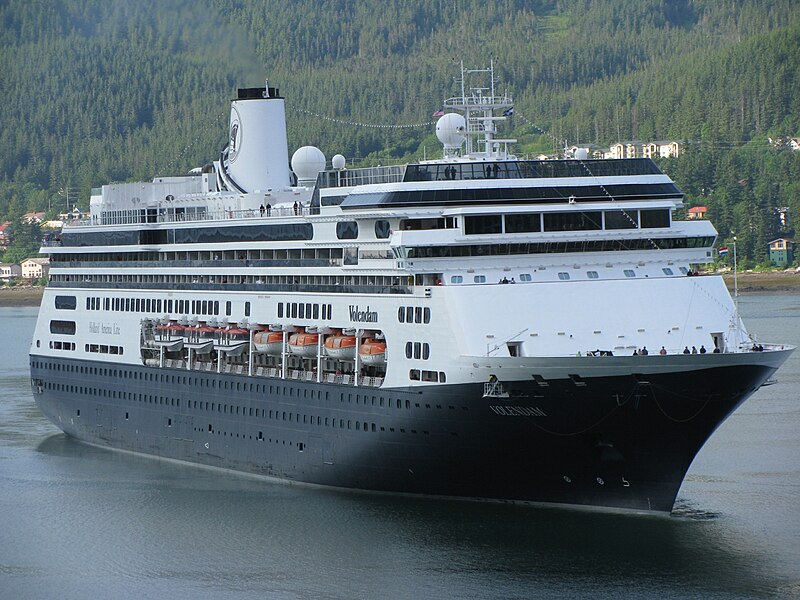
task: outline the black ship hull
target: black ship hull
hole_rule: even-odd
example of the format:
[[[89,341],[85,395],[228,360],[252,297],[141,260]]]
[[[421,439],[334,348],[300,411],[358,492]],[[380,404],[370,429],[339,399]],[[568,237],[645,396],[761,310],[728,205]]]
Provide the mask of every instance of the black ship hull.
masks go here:
[[[508,397],[484,396],[484,384],[437,385],[399,389],[369,388],[51,358],[32,355],[31,366],[34,397],[42,412],[68,435],[91,444],[299,482],[355,489],[526,503],[553,503],[641,511],[670,512],[686,471],[703,444],[724,419],[778,368],[764,364],[737,365],[670,373],[518,382],[510,385]]]

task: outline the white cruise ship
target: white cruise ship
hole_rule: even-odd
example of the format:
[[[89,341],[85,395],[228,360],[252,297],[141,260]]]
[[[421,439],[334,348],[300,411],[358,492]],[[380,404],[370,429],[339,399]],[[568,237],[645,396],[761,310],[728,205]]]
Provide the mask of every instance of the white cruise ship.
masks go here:
[[[712,261],[717,233],[709,221],[674,221],[684,195],[650,159],[590,160],[584,155],[553,161],[521,160],[509,153],[513,141],[496,137],[512,99],[496,92],[492,70],[463,70],[460,94],[447,100],[435,130],[444,147],[441,159],[400,166],[348,169],[343,156],[335,155],[329,170],[321,150],[303,146],[289,159],[283,97],[272,87],[241,89],[232,102],[228,143],[218,159],[184,176],[156,177],[152,182],[109,184],[92,192],[90,217],[70,224],[44,249],[52,264],[30,352],[32,386],[38,406],[64,433],[91,444],[311,484],[408,494],[668,512],[695,454],[722,421],[775,372],[793,349],[789,345],[757,343],[750,337],[720,276],[693,276],[693,266]],[[469,89],[467,77],[485,76],[490,84]]]

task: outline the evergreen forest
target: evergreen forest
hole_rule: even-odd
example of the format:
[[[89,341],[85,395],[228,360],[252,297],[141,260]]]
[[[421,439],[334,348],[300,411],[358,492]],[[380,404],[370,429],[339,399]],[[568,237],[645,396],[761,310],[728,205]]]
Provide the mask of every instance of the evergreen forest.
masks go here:
[[[229,102],[238,87],[275,86],[286,99],[290,153],[300,145],[318,145],[328,157],[345,154],[349,165],[382,164],[434,156],[440,151],[431,116],[445,98],[456,95],[459,66],[484,67],[493,59],[500,86],[515,98],[515,111],[504,134],[518,139],[517,155],[554,154],[567,143],[610,145],[619,141],[681,140],[687,149],[682,157],[658,160],[687,196],[687,206],[704,205],[724,244],[736,234],[740,258],[752,265],[767,263],[769,240],[797,235],[800,216],[800,152],[790,149],[789,138],[800,138],[800,3],[793,0],[349,0],[7,0],[0,5],[1,110],[0,115],[0,221],[15,220],[33,209],[56,214],[75,203],[86,208],[91,188],[113,181],[148,180],[155,176],[182,174],[215,158],[226,142]]]

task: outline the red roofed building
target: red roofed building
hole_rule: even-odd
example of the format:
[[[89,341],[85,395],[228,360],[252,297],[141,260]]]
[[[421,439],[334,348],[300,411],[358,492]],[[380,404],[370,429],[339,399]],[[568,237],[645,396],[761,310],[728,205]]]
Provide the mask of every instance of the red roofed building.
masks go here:
[[[707,207],[703,206],[697,206],[688,209],[688,219],[704,219],[707,211]]]
[[[11,221],[7,221],[0,224],[0,248],[5,248],[10,244],[10,240],[8,234],[8,229],[11,224]]]

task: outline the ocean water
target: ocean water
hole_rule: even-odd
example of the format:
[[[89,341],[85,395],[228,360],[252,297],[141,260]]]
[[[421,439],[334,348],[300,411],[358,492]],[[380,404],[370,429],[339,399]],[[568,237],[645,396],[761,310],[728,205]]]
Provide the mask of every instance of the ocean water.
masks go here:
[[[67,438],[37,412],[30,392],[27,355],[36,309],[0,309],[4,337],[0,373],[0,599],[168,598],[574,598],[800,598],[800,351],[778,373],[779,384],[763,388],[721,426],[696,459],[682,488],[672,517],[644,516],[405,498],[295,486],[90,447]],[[753,295],[741,297],[740,308],[748,327],[763,341],[800,342],[800,295]]]

